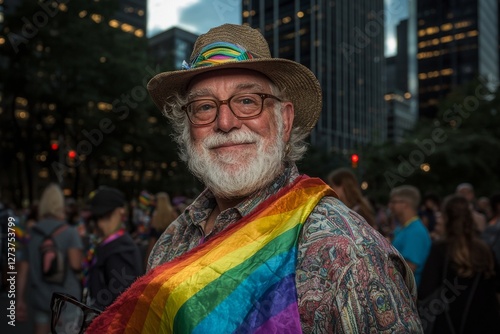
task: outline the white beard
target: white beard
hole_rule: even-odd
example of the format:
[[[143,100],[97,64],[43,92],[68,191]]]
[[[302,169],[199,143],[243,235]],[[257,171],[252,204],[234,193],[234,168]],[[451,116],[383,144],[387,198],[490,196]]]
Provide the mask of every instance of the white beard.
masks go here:
[[[276,178],[282,170],[285,151],[285,144],[282,139],[283,126],[280,121],[277,135],[266,149],[264,138],[249,130],[237,130],[226,134],[216,133],[204,139],[198,148],[193,145],[191,138],[187,141],[186,150],[188,158],[188,166],[192,173],[200,179],[217,197],[228,198],[237,198],[247,196],[266,186]],[[256,151],[243,150],[237,153],[213,155],[209,148],[218,146],[227,142],[236,143],[254,143],[258,146]]]

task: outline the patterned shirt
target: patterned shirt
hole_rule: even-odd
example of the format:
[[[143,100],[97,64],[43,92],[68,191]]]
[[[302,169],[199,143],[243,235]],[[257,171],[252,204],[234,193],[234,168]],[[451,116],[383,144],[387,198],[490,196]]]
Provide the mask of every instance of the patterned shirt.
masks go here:
[[[382,236],[366,223],[363,218],[334,197],[324,197],[318,204],[305,222],[299,242],[296,275],[299,311],[303,333],[421,333],[422,329],[416,307],[416,287],[412,272],[396,249]],[[201,226],[208,218],[216,203],[214,195],[207,189],[167,228],[155,245],[148,261],[148,270],[160,264],[171,260],[209,239],[251,212],[260,203],[297,178],[299,174],[295,165],[291,165],[269,186],[253,194],[236,206],[219,213],[212,231],[205,236]]]

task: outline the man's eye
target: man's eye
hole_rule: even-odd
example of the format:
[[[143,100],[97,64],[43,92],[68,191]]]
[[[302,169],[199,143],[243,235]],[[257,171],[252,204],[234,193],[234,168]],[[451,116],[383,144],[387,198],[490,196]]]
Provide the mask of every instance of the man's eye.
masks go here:
[[[203,112],[207,112],[211,111],[216,108],[216,105],[214,103],[208,102],[200,102],[202,103],[197,103],[192,106],[194,107],[193,109],[195,113]]]
[[[247,96],[241,96],[243,97],[238,97],[235,102],[242,105],[257,105],[258,103],[257,99],[255,97]]]

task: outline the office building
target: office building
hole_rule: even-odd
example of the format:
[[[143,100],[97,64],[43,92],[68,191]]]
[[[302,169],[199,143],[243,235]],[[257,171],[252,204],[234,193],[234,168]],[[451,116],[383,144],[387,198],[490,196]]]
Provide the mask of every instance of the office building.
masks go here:
[[[397,26],[396,32],[397,38],[397,48],[396,55],[391,57],[386,58],[387,94],[385,94],[385,100],[387,103],[387,111],[388,115],[387,124],[387,139],[392,142],[397,143],[402,142],[406,134],[412,131],[418,118],[416,99],[417,95],[411,84],[412,78],[416,78],[416,71],[412,68],[416,61],[416,55],[410,52],[412,41],[416,43],[416,37],[412,38],[410,35],[409,23],[412,19],[406,19],[401,21]]]
[[[184,60],[189,63],[189,61],[194,44],[198,36],[194,34],[177,27],[173,27],[150,38],[148,42],[148,53],[152,58],[155,65],[163,65],[165,70],[181,69],[182,63]]]
[[[323,149],[345,153],[349,153],[366,144],[384,141],[387,136],[387,120],[386,105],[384,101],[385,86],[384,67],[384,35],[383,0],[358,0],[317,1],[281,0],[267,1],[261,0],[245,0],[242,5],[243,23],[259,29],[269,43],[273,56],[295,60],[310,68],[317,76],[323,89],[323,103],[324,109],[318,122],[310,137],[311,144]]]
[[[432,118],[437,116],[439,102],[455,87],[469,83],[479,76],[484,78],[491,84],[490,88],[495,88],[499,75],[498,21],[499,17],[497,1],[461,0],[438,1],[432,0],[420,0],[417,5],[418,27],[418,52],[419,112],[421,116]]]

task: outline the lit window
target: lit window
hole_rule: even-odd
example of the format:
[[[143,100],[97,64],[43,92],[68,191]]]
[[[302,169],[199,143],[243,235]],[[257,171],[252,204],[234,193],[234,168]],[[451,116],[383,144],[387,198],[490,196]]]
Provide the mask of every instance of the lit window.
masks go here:
[[[94,22],[99,23],[102,21],[102,16],[98,14],[93,14],[92,13],[91,18]]]
[[[110,20],[108,24],[110,24],[108,25],[114,28],[118,28],[120,24],[119,21],[115,20],[117,19],[114,19]]]
[[[452,41],[453,41],[453,37],[451,36],[443,36],[445,37],[441,37],[441,42],[444,43],[448,43]]]
[[[452,29],[453,27],[454,26],[450,23],[446,23],[446,24],[441,25],[441,30],[444,31],[448,31]]]
[[[476,30],[470,30],[472,31],[468,31],[467,34],[468,37],[474,37],[478,35],[478,31]]]
[[[300,11],[298,12],[297,13],[297,17],[299,18],[303,18],[304,16],[304,12]]]
[[[130,24],[124,23],[122,24],[121,25],[121,29],[125,32],[132,32],[134,29]]]
[[[449,68],[448,69],[444,69],[440,71],[442,73],[440,74],[444,76],[448,76],[452,74],[453,74],[453,69]]]
[[[144,35],[144,31],[141,29],[137,29],[134,33],[135,36],[138,37],[143,37]]]

